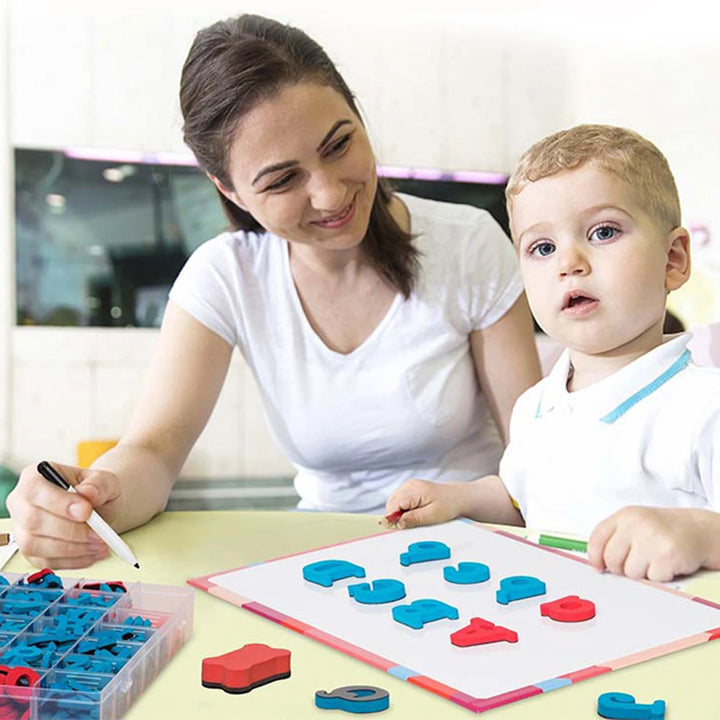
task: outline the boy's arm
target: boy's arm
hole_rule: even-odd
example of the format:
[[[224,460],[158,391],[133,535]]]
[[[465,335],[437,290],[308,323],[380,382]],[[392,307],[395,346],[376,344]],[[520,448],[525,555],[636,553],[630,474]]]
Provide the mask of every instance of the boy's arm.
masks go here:
[[[462,516],[483,522],[514,525],[524,525],[522,516],[515,507],[500,478],[496,475],[490,475],[468,483],[437,483],[420,480],[411,480],[400,487],[389,499],[386,506],[386,515],[402,512],[396,524],[401,529],[444,522]]]
[[[698,517],[695,522],[699,524],[706,549],[704,554],[705,558],[701,566],[711,570],[720,570],[720,515],[716,512],[708,510],[699,510],[695,511],[691,510],[690,513],[697,513]]]

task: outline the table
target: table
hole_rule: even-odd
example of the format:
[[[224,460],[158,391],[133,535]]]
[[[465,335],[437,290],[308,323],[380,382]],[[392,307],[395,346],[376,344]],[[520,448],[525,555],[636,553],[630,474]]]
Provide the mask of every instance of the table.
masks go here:
[[[255,720],[295,720],[354,717],[340,711],[324,711],[314,707],[314,692],[352,684],[375,685],[390,691],[391,709],[373,717],[421,720],[433,718],[469,720],[474,714],[441,698],[203,592],[196,591],[194,635],[126,715],[129,720],[170,717],[176,720],[206,718],[217,720],[243,717]],[[124,536],[142,564],[139,572],[113,556],[85,571],[61,571],[67,577],[86,577],[182,585],[187,579],[382,531],[375,516],[290,512],[213,512],[168,512]],[[717,670],[720,665],[720,642],[712,642],[483,713],[479,717],[495,720],[579,720],[598,718],[595,711],[598,694],[611,691],[630,692],[642,703],[666,699],[668,720],[693,718],[720,720],[720,692],[717,686]],[[292,651],[292,676],[240,696],[201,687],[201,658],[221,654],[248,643],[262,643]],[[702,573],[687,583],[686,590],[720,602],[720,573]],[[14,572],[29,572],[34,568],[18,554],[4,569]],[[0,520],[0,533],[10,529],[10,520]]]

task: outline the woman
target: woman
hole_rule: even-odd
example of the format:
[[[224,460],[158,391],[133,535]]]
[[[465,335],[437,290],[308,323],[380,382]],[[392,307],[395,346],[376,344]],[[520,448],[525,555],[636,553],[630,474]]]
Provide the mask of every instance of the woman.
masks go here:
[[[183,69],[180,96],[186,142],[217,189],[235,231],[208,241],[193,254],[174,285],[145,388],[124,438],[88,470],[57,466],[80,493],[73,497],[53,487],[28,466],[8,502],[21,551],[38,565],[79,568],[105,556],[106,550],[83,522],[94,506],[120,532],[143,523],[162,510],[184,461],[210,416],[237,344],[256,377],[275,439],[297,467],[296,485],[303,509],[380,512],[392,491],[411,476],[441,481],[467,480],[496,471],[514,400],[540,377],[531,324],[510,244],[487,212],[394,194],[377,178],[375,158],[350,89],[320,46],[299,30],[256,16],[245,16],[210,26],[197,35]]]

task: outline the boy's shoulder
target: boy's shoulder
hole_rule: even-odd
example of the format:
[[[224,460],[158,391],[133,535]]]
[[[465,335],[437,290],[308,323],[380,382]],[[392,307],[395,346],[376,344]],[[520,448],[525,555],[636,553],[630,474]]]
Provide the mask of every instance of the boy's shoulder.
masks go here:
[[[668,389],[672,394],[672,401],[675,409],[696,412],[703,409],[720,412],[720,367],[698,365],[691,359],[684,372],[678,374],[676,381]]]
[[[672,338],[601,381],[579,391],[570,393],[565,389],[571,366],[569,351],[565,349],[545,376],[521,395],[516,402],[513,412],[518,421],[534,419],[560,405],[604,417],[612,410],[611,415],[621,417],[629,407],[635,407],[633,415],[660,412],[690,418],[702,410],[713,412],[713,406],[720,410],[720,367],[700,365],[693,361],[690,345],[692,336],[689,332]]]
[[[705,405],[709,402],[716,402],[720,391],[720,367],[704,362],[698,363],[695,359],[695,349],[693,345],[694,336],[692,332],[686,332],[667,339],[663,346],[655,351],[660,359],[667,356],[667,362],[675,358],[673,363],[659,376],[658,380],[668,379],[665,390],[672,398],[673,402],[684,403],[689,407]],[[668,354],[663,356],[663,348],[668,348]],[[662,369],[662,365],[658,365],[658,370]]]

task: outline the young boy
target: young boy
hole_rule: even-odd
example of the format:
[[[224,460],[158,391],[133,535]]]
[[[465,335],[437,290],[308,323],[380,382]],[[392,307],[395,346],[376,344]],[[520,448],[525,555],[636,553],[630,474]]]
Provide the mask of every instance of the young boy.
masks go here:
[[[678,194],[667,161],[654,145],[630,130],[608,126],[582,125],[539,141],[524,154],[507,187],[508,212],[526,291],[535,318],[548,335],[568,348],[547,377],[520,396],[512,413],[509,444],[500,465],[500,476],[488,476],[470,483],[435,484],[416,479],[400,487],[387,502],[387,514],[404,511],[397,525],[402,528],[445,521],[461,515],[482,521],[527,525],[532,528],[589,536],[588,556],[595,567],[634,577],[663,581],[703,568],[720,569],[720,479],[720,370],[695,366],[686,347],[690,334],[663,338],[666,294],[684,284],[690,273],[689,234],[681,227]]]

